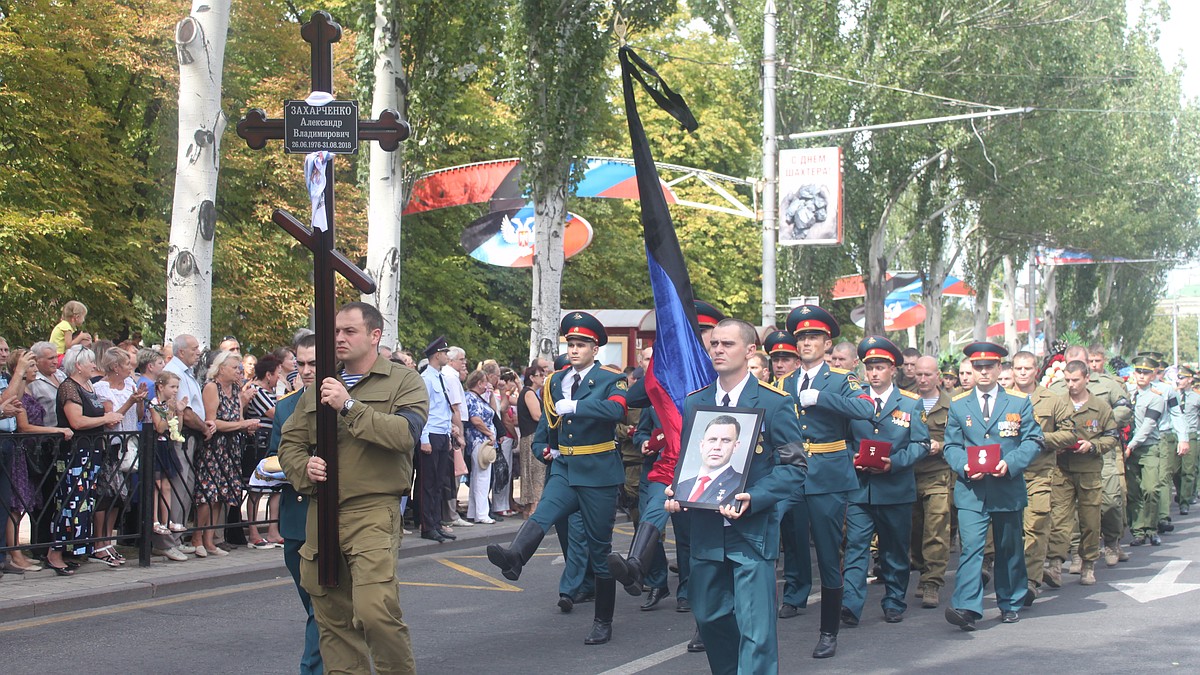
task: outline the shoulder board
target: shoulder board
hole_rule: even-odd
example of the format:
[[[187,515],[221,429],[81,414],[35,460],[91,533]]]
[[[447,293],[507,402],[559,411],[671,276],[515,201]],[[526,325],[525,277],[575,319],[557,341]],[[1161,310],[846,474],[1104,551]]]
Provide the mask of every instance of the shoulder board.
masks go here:
[[[1017,389],[1005,389],[1004,391],[1010,395],[1020,398],[1025,399],[1030,397],[1023,392]]]
[[[685,396],[690,396],[697,393],[705,390],[712,386],[714,384],[710,384],[690,392]]]
[[[780,395],[786,396],[788,393],[781,388],[771,383],[760,381],[758,383],[760,388],[766,389],[776,393]]]
[[[899,393],[903,396],[912,399],[916,400],[921,398],[919,394],[903,389],[898,389]]]
[[[851,374],[851,371],[844,369],[830,366],[829,369],[830,372],[844,375]]]
[[[623,371],[612,365],[607,365],[601,365],[601,369],[619,375],[624,375]]]
[[[964,398],[971,394],[973,390],[968,390],[963,392],[962,392],[952,398],[952,401],[956,401],[955,402]]]
[[[278,401],[282,401],[291,397],[296,394],[300,393],[303,390],[299,389],[290,391],[283,396],[278,399]]]

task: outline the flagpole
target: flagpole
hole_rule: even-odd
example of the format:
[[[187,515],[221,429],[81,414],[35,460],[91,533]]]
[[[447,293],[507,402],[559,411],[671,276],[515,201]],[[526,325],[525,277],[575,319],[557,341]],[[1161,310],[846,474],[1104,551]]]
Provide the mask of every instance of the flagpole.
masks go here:
[[[763,157],[762,161],[764,182],[763,196],[762,251],[762,302],[761,313],[763,326],[773,326],[776,322],[776,253],[777,163],[776,110],[776,8],[774,0],[767,0],[764,11],[763,98]]]

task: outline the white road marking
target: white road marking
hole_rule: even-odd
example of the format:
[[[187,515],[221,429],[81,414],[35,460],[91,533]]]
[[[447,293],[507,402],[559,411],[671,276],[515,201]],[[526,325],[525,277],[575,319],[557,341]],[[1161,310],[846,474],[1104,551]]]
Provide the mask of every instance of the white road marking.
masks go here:
[[[1186,583],[1176,583],[1178,578],[1191,562],[1186,560],[1173,560],[1168,562],[1153,578],[1146,582],[1130,583],[1111,583],[1110,585],[1141,603],[1145,603],[1200,589],[1200,584]]]
[[[631,675],[645,671],[679,656],[687,654],[687,641],[679,644],[603,672],[598,675]],[[704,666],[707,667],[707,659]]]

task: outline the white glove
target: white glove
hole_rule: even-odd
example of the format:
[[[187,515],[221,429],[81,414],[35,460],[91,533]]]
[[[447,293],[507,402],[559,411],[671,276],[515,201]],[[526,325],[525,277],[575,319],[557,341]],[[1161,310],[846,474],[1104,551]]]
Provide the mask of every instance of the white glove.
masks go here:
[[[555,411],[559,416],[574,414],[577,406],[577,401],[565,399],[561,399],[555,403]]]
[[[801,407],[808,407],[813,405],[817,402],[819,393],[818,389],[810,388],[800,392],[799,399],[799,403]]]
[[[549,453],[552,460],[557,458],[561,456],[561,452],[556,448],[549,448]]]

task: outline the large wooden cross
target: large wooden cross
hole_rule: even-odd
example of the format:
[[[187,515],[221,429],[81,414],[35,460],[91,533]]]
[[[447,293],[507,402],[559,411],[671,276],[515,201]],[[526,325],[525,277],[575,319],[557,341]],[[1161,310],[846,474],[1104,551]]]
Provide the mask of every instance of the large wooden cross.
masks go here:
[[[237,133],[255,150],[264,148],[268,140],[284,140],[287,152],[305,152],[325,150],[341,154],[356,153],[359,140],[375,140],[383,151],[394,151],[410,134],[410,127],[395,110],[383,110],[378,120],[358,120],[355,111],[352,119],[345,119],[345,112],[358,110],[356,102],[340,107],[336,101],[329,104],[330,115],[310,127],[315,131],[294,133],[295,123],[287,115],[297,110],[312,115],[322,115],[324,108],[305,105],[298,101],[289,103],[284,119],[268,119],[262,109],[251,109],[237,125]],[[326,228],[314,231],[286,211],[277,208],[271,219],[314,254],[314,313],[317,347],[317,383],[336,376],[334,342],[335,304],[335,272],[339,273],[363,294],[375,293],[375,281],[334,248],[334,176],[333,161],[325,163],[324,203]],[[337,411],[327,405],[317,405],[316,452],[327,463],[327,480],[318,484],[318,564],[320,585],[330,587],[338,585],[338,494]],[[301,37],[311,45],[311,91],[333,94],[332,44],[341,40],[342,29],[327,12],[317,11],[301,28]],[[316,139],[296,141],[298,137]]]

